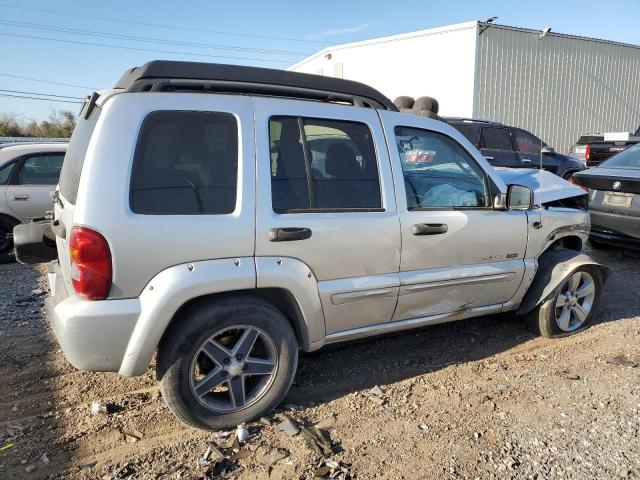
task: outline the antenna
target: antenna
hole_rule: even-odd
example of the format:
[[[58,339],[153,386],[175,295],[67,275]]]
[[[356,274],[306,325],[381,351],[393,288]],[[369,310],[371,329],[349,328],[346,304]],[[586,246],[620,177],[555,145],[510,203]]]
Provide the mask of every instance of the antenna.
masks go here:
[[[543,176],[542,172],[543,168],[543,155],[542,151],[543,147],[543,142],[540,138],[539,159],[539,190],[540,192],[539,197],[540,201],[539,210],[539,220],[536,226],[534,223],[534,227],[538,229],[542,228],[543,225],[542,220],[543,205],[542,198],[542,182]]]

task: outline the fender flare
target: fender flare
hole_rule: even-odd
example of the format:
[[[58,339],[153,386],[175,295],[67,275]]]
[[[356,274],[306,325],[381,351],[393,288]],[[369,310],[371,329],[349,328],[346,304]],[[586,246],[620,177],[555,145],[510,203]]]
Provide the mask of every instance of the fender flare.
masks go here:
[[[543,253],[538,260],[538,266],[536,274],[522,302],[517,311],[517,315],[524,315],[530,312],[554,294],[568,276],[572,273],[579,267],[585,265],[590,265],[600,270],[604,284],[609,276],[611,271],[608,267],[597,262],[587,255],[580,252],[569,250],[554,250]]]

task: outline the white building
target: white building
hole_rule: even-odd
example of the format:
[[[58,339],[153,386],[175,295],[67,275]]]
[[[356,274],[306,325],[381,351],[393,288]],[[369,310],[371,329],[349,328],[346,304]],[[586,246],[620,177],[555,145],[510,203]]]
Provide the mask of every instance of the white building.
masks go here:
[[[328,47],[292,66],[290,70],[356,80],[373,86],[392,99],[402,94],[417,98],[426,95],[438,98],[441,116],[469,117],[499,121],[531,131],[563,153],[581,134],[590,132],[635,131],[640,123],[640,46],[575,36],[473,21],[450,26]]]

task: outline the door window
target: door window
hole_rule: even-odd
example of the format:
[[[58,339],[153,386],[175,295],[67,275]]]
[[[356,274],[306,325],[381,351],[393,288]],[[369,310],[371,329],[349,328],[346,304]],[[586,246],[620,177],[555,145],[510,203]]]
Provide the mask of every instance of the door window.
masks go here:
[[[230,113],[186,111],[156,111],[148,115],[143,123],[134,158],[131,184],[130,205],[133,212],[141,214],[168,215],[229,214],[235,211],[237,184],[238,146],[238,131],[236,119]]]
[[[287,213],[323,211],[382,210],[377,161],[371,131],[364,123],[282,116],[270,118],[270,138],[272,205],[275,213]]]
[[[16,183],[20,185],[57,185],[64,158],[64,153],[58,154],[34,155],[26,158],[17,172],[17,176]]]
[[[6,165],[2,167],[0,167],[0,185],[5,185],[7,184],[15,166],[15,162],[11,162]]]
[[[436,208],[486,208],[491,206],[487,177],[471,156],[459,144],[449,137],[440,133],[407,127],[395,127],[395,135],[404,177],[408,209],[413,210]]]
[[[546,145],[539,139],[533,135],[527,132],[520,130],[512,130],[513,137],[517,148],[519,152],[524,153],[535,154],[539,154],[542,147]]]
[[[513,148],[509,134],[505,128],[489,127],[484,127],[482,130],[480,148],[496,150],[513,150]]]

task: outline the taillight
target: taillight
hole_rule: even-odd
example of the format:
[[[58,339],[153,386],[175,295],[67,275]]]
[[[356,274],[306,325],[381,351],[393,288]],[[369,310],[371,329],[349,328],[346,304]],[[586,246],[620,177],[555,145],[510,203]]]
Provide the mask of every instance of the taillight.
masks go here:
[[[585,151],[585,160],[588,161],[590,160],[591,150],[591,146],[589,145],[587,145]]]
[[[573,174],[566,179],[569,183],[573,184],[586,191],[588,191],[588,188],[576,182],[573,176]]]
[[[112,282],[112,270],[110,250],[107,242],[103,236],[93,230],[83,227],[74,227],[71,232],[69,242],[69,248],[71,260],[71,275],[73,287],[78,295],[93,300],[101,300],[107,298]]]

